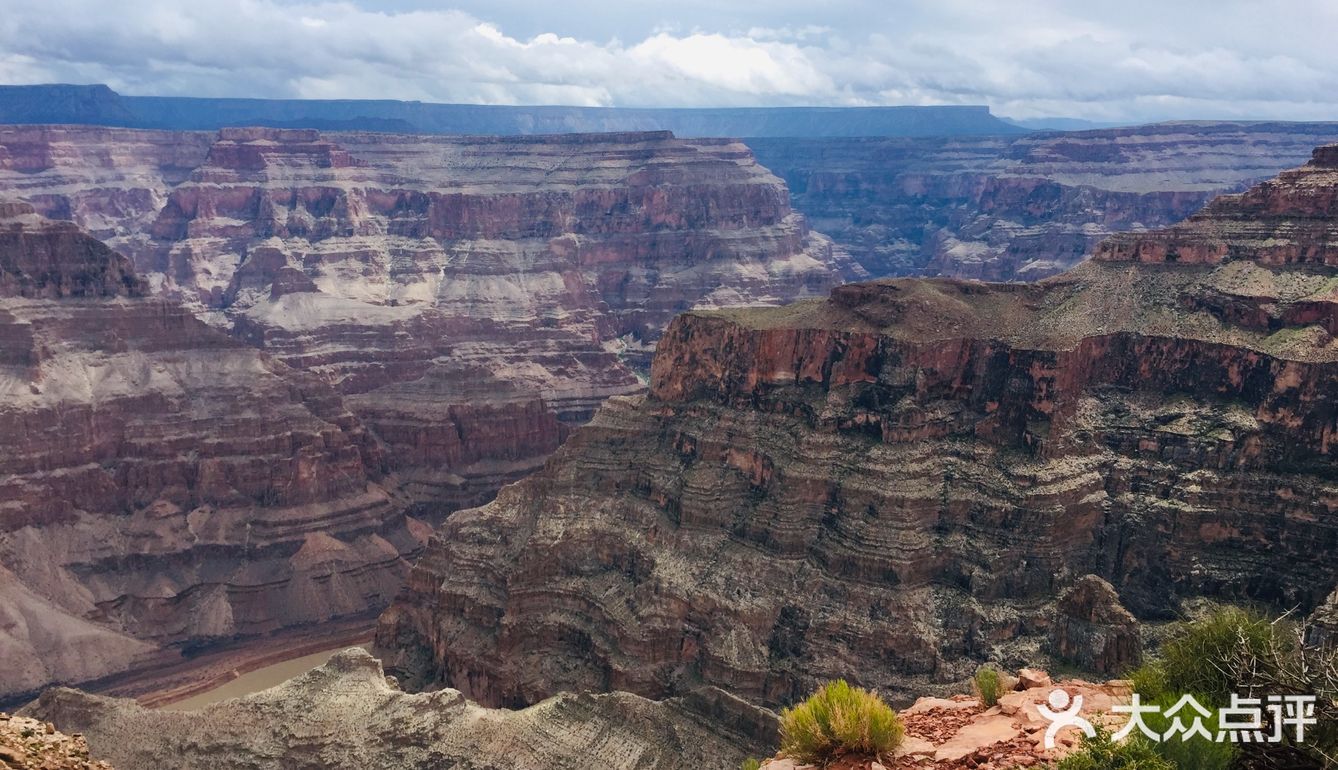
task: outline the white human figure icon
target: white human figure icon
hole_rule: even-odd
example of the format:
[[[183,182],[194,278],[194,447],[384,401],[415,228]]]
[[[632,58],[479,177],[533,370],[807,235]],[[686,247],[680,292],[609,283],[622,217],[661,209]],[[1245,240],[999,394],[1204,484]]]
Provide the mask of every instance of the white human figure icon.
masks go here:
[[[1044,735],[1044,745],[1046,749],[1054,749],[1057,733],[1065,727],[1071,726],[1080,729],[1089,739],[1097,734],[1094,726],[1080,715],[1083,704],[1083,696],[1079,694],[1071,697],[1064,689],[1054,689],[1047,698],[1049,709],[1043,703],[1037,706],[1038,713],[1051,722]]]

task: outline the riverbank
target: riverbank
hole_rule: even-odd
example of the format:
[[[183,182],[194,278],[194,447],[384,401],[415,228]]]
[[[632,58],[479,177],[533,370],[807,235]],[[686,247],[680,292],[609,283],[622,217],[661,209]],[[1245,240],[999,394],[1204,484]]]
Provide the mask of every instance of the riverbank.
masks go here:
[[[132,698],[148,708],[160,708],[186,702],[204,703],[236,696],[230,694],[207,700],[208,694],[253,673],[307,658],[328,657],[338,650],[370,644],[375,632],[375,616],[312,628],[291,630],[265,637],[249,639],[185,657],[177,653],[171,658],[163,657],[123,674],[80,687],[88,691],[111,696]],[[247,684],[229,689],[242,695],[268,686],[241,691]],[[296,674],[318,665],[324,660],[319,660]],[[247,681],[265,681],[267,674]]]

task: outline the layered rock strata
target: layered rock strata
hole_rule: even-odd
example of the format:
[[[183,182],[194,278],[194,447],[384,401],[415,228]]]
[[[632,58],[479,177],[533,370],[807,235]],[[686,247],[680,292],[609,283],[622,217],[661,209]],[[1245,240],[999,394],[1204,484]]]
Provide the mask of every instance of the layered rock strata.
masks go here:
[[[484,507],[455,514],[438,532],[381,624],[377,641],[414,683],[446,683],[486,703],[524,704],[567,689],[624,689],[655,697],[710,683],[770,705],[792,701],[828,678],[852,677],[897,699],[964,678],[983,660],[1034,661],[1054,622],[1056,596],[1087,574],[1110,582],[1123,605],[1140,618],[1169,618],[1185,597],[1245,598],[1309,612],[1335,588],[1332,554],[1338,543],[1338,350],[1330,320],[1338,301],[1334,229],[1338,224],[1338,153],[1325,147],[1305,166],[1242,195],[1223,197],[1180,229],[1108,241],[1093,260],[1059,277],[1029,285],[899,279],[837,287],[828,299],[767,308],[684,313],[658,344],[649,395],[613,399],[538,472]]]
[[[451,690],[407,695],[388,682],[378,661],[356,648],[338,654],[326,665],[269,690],[205,707],[201,712],[145,709],[130,701],[90,695],[69,689],[49,689],[28,711],[63,728],[83,733],[94,751],[122,767],[170,767],[182,770],[286,770],[299,767],[399,770],[408,767],[467,767],[479,770],[584,770],[595,767],[616,770],[675,770],[686,767],[708,770],[735,770],[746,756],[775,752],[777,717],[713,689],[655,703],[627,693],[560,695],[520,711],[485,709]]]
[[[111,674],[156,657],[165,645],[198,644],[371,612],[391,598],[428,528],[406,517],[386,474],[383,451],[328,383],[312,373],[295,370],[203,323],[178,302],[150,297],[124,257],[67,223],[45,221],[26,207],[10,205],[0,220],[0,578],[0,698],[35,690],[51,682],[81,682]]]
[[[1109,583],[1089,574],[1060,596],[1048,641],[1048,651],[1058,659],[1086,670],[1109,675],[1124,673],[1136,667],[1142,660],[1143,641],[1138,621],[1120,603],[1118,594]]]
[[[749,139],[761,162],[784,179],[793,192],[794,204],[819,229],[847,249],[874,276],[927,275],[1002,280],[1035,280],[1067,270],[1090,254],[1097,243],[1113,233],[1163,228],[1193,213],[1218,194],[1235,191],[1305,161],[1314,146],[1338,140],[1338,123],[1167,123],[1131,128],[1005,136],[902,139]]]
[[[648,349],[674,314],[688,308],[778,302],[819,294],[860,270],[790,209],[786,189],[736,141],[675,139],[666,132],[501,139],[364,134],[323,135],[313,130],[234,128],[206,134],[63,127],[0,128],[0,188],[30,201],[40,212],[83,225],[132,258],[157,293],[178,298],[211,321],[292,366],[328,377],[387,448],[386,461],[427,515],[483,501],[501,484],[534,469],[606,397],[642,387],[632,369],[646,364]]]

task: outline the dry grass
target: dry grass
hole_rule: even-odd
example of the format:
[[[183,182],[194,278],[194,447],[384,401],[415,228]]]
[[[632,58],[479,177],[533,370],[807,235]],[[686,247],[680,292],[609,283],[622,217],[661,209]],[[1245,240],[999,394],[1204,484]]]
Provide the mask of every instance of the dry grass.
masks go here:
[[[855,755],[877,758],[891,753],[903,740],[904,728],[896,713],[874,693],[849,685],[845,680],[838,680],[824,686],[802,703],[782,713],[781,746],[783,754],[797,761],[824,766],[842,756]]]

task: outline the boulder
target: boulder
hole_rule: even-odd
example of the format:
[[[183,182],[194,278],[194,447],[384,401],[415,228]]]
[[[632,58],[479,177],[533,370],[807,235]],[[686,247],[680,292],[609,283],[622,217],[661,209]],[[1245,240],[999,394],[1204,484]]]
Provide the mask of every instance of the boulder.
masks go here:
[[[1048,651],[1061,660],[1100,674],[1118,674],[1135,666],[1141,661],[1142,647],[1140,628],[1136,619],[1120,602],[1118,594],[1108,582],[1094,575],[1086,575],[1062,595],[1057,605],[1057,619],[1052,626],[1048,642]]]

